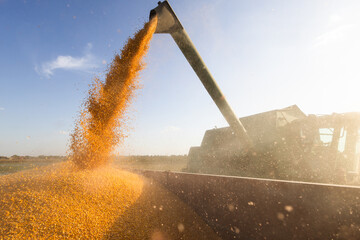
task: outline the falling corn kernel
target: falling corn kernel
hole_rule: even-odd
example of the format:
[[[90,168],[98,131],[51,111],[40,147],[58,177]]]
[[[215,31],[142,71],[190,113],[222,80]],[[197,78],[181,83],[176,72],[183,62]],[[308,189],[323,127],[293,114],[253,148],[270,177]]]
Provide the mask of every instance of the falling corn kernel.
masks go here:
[[[134,37],[129,39],[127,43],[124,47],[120,55],[116,54],[112,62],[106,75],[105,83],[96,78],[89,91],[89,95],[84,105],[84,109],[80,113],[79,119],[71,136],[70,154],[70,158],[80,169],[93,168],[106,164],[109,160],[109,157],[111,153],[118,144],[122,142],[125,137],[126,123],[126,112],[127,108],[130,104],[135,91],[139,88],[138,76],[140,71],[144,68],[143,58],[147,52],[150,41],[156,28],[157,18],[153,18],[151,21],[145,24],[144,28],[137,32]]]

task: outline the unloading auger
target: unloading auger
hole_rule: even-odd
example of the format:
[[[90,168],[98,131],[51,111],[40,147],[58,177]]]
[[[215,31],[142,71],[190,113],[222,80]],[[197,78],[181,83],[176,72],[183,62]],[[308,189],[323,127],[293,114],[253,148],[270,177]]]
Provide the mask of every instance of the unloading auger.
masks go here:
[[[203,84],[205,88],[213,100],[239,140],[242,149],[247,150],[252,146],[251,141],[245,128],[228,103],[224,95],[199,54],[187,33],[175,14],[170,5],[167,1],[157,3],[159,5],[150,12],[150,20],[154,17],[158,17],[157,26],[155,33],[166,33],[170,34]]]

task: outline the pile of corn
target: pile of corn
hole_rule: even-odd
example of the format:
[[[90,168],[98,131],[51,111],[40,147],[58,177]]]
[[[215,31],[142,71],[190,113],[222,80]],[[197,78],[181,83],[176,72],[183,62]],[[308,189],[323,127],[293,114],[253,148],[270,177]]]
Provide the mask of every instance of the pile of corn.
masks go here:
[[[0,177],[0,239],[129,239],[217,239],[212,230],[188,207],[172,194],[166,191],[161,187],[138,175],[110,167],[103,167],[92,170],[75,171],[70,161],[55,166],[26,171]]]

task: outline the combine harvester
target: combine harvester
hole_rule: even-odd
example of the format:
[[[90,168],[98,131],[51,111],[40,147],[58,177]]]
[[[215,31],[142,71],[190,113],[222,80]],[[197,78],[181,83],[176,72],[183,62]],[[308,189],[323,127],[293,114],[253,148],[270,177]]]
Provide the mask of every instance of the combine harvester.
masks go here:
[[[306,115],[296,106],[245,117],[240,119],[235,115],[168,2],[164,1],[150,12],[150,18],[158,17],[156,33],[169,33],[173,38],[223,115],[230,127],[207,131],[200,147],[190,148],[189,156],[188,173],[152,171],[143,171],[142,174],[160,183],[190,206],[223,239],[360,239],[360,186],[338,185],[357,181],[359,166],[359,145],[360,115],[356,113],[336,114],[325,116]]]
[[[319,116],[315,115],[306,115],[295,105],[283,109],[275,110],[241,118],[251,140],[254,144],[250,154],[245,155],[238,151],[243,148],[237,145],[237,139],[230,127],[207,130],[200,147],[192,147],[189,152],[189,163],[186,171],[226,175],[246,176],[278,179],[339,184],[348,184],[359,185],[360,134],[360,113],[354,113],[336,114]]]

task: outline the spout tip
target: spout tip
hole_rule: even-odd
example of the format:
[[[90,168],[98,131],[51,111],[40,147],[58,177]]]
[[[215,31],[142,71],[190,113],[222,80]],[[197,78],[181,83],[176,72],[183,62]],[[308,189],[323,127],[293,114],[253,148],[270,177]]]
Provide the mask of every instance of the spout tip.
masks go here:
[[[150,11],[149,20],[150,20],[157,15],[156,10],[154,9]]]
[[[174,12],[169,4],[167,0],[165,0],[161,2],[160,1],[158,6],[150,11],[149,20],[151,20],[156,17],[158,20],[156,29],[155,33],[171,33],[179,29],[183,29],[181,24],[177,18]]]

